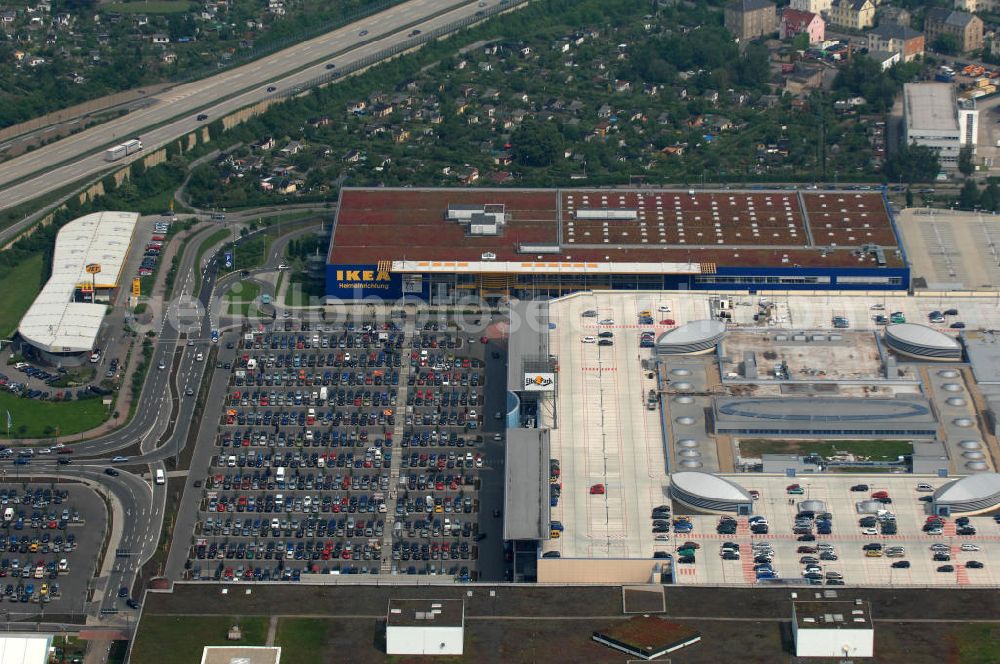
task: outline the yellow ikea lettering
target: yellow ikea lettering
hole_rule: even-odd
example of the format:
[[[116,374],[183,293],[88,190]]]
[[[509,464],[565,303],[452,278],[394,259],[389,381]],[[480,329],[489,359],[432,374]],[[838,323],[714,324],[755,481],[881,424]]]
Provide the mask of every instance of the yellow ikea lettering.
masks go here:
[[[337,270],[336,274],[338,281],[353,282],[386,282],[391,281],[389,272],[385,271],[361,270]]]

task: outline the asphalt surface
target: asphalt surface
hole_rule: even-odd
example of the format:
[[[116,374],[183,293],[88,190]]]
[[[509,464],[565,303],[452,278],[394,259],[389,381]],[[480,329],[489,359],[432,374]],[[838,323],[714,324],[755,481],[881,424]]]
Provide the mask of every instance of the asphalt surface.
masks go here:
[[[426,33],[482,11],[478,3],[452,0],[411,0],[380,13],[262,59],[212,77],[174,88],[152,98],[156,102],[150,106],[58,141],[0,165],[0,186],[4,189],[0,209],[16,206],[74,181],[99,173],[110,166],[102,154],[105,146],[137,137],[141,139],[147,152],[165,144],[215,119],[268,98],[286,95],[312,80],[330,73],[326,66],[330,62],[340,69],[414,38],[412,28]],[[196,121],[195,113],[206,113],[208,120]],[[129,159],[121,159],[114,163],[118,167]],[[495,5],[498,0],[488,0],[488,5]],[[298,72],[294,70],[314,62]]]

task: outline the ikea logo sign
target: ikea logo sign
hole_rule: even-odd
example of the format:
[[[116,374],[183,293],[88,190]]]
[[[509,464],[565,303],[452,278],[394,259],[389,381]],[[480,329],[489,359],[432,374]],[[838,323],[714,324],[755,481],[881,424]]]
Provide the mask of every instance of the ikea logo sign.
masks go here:
[[[391,281],[389,272],[380,270],[357,270],[336,270],[336,281],[356,285],[370,285],[374,283]]]

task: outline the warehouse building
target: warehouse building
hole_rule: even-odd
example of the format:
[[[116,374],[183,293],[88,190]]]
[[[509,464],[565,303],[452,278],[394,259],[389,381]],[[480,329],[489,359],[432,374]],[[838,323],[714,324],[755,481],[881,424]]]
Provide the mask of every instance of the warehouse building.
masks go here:
[[[957,169],[959,153],[963,147],[970,147],[975,153],[978,137],[978,113],[972,100],[958,100],[953,84],[938,82],[921,82],[904,84],[904,139],[907,143],[937,149],[942,168]]]
[[[555,297],[584,290],[655,290],[726,289],[759,291],[778,290],[906,290],[910,274],[884,193],[867,191],[709,190],[432,189],[344,189],[341,193],[327,261],[327,297],[332,301],[412,298],[444,305],[472,297],[495,301]]]
[[[18,330],[20,336],[42,360],[52,364],[77,365],[86,361],[89,352],[93,350],[107,307],[121,283],[123,267],[128,255],[139,214],[129,212],[99,212],[82,217],[68,223],[60,229],[56,239],[52,260],[52,274],[20,322]]]

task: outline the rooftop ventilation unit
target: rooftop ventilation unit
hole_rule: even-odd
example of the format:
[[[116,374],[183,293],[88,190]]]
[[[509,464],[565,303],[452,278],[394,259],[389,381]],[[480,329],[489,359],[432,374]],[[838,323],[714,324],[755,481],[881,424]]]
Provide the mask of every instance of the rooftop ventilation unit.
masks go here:
[[[501,204],[483,204],[481,205],[449,205],[446,212],[446,219],[450,221],[456,221],[464,227],[468,235],[479,236],[498,235],[506,221],[505,205]]]
[[[481,261],[494,261],[497,259],[497,255],[493,252],[483,252],[481,255]]]

